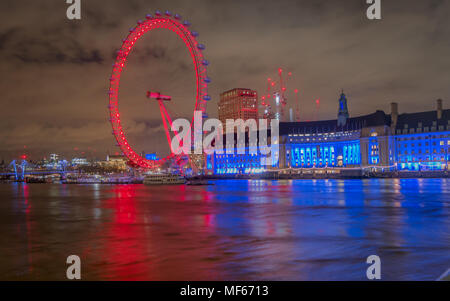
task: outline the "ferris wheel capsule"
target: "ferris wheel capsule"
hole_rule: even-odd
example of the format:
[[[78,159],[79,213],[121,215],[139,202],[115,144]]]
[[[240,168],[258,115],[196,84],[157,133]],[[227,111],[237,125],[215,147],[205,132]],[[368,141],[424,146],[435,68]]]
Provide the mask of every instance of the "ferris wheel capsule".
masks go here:
[[[141,25],[143,22],[142,20],[138,20],[137,24]]]
[[[135,30],[135,28],[131,28],[130,27],[129,32],[134,32]]]
[[[184,20],[182,24],[186,27],[189,27],[191,24],[189,21],[185,20],[185,22]]]
[[[204,80],[205,83],[210,83],[211,81],[212,80],[208,77],[205,77]]]
[[[191,31],[191,35],[194,37],[198,37],[199,33],[196,31]]]
[[[206,95],[202,98],[206,101],[210,101],[211,99],[212,98],[208,95]]]
[[[209,61],[205,59],[203,61],[202,59],[202,63],[204,66],[208,66],[209,65]]]
[[[172,14],[169,10],[166,10],[165,13],[165,15],[169,17],[173,15]]]
[[[180,20],[181,19],[181,15],[177,14],[175,14],[174,17],[175,19]]]
[[[160,10],[156,10],[155,13],[156,16],[160,17],[162,14]]]
[[[154,17],[150,14],[147,14],[146,17],[146,19],[151,19]]]
[[[201,44],[198,44],[197,48],[201,50],[204,50],[206,48],[205,45]]]

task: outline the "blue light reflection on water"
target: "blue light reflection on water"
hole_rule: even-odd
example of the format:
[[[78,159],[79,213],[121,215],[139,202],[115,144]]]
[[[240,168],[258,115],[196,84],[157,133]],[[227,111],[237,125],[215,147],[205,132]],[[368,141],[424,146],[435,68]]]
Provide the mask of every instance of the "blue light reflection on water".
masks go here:
[[[278,181],[246,180],[215,181],[215,186],[163,186],[157,187],[138,185],[28,185],[21,184],[0,185],[0,228],[2,235],[0,249],[5,256],[0,261],[1,279],[61,279],[64,274],[60,270],[67,254],[82,254],[85,279],[206,280],[236,279],[303,280],[365,280],[366,257],[375,253],[381,257],[383,279],[406,280],[435,279],[450,266],[449,248],[450,244],[449,227],[450,181],[446,179],[372,179],[368,180],[282,180]]]
[[[258,251],[251,252],[246,265],[249,270],[257,274],[261,266],[268,265],[264,261],[270,248],[276,252],[282,249],[286,262],[282,265],[288,277],[278,276],[283,279],[295,278],[295,270],[302,267],[309,272],[305,279],[363,279],[361,272],[366,266],[361,259],[373,254],[379,254],[385,261],[388,279],[426,279],[424,269],[435,275],[432,269],[441,270],[446,263],[450,266],[448,254],[449,248],[449,223],[448,216],[449,194],[448,179],[374,179],[370,180],[317,180],[279,181],[230,181],[225,185],[213,189],[219,193],[217,199],[227,203],[236,203],[246,208],[245,204],[250,204],[251,213],[244,210],[231,211],[217,216],[218,224],[222,224],[233,235],[261,238],[265,254],[260,256]],[[441,253],[445,258],[433,258],[433,251]]]

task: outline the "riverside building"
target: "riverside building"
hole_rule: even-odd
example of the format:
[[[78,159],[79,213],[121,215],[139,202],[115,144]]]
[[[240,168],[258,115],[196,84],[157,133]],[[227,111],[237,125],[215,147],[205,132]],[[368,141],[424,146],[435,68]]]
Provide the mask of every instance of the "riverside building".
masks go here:
[[[407,171],[446,171],[448,167],[450,140],[450,110],[443,110],[442,100],[436,100],[436,110],[423,112],[398,114],[398,103],[392,103],[390,115],[380,110],[368,115],[353,117],[349,117],[347,106],[347,98],[342,92],[338,102],[338,110],[337,119],[308,122],[281,122],[279,137],[279,161],[272,166],[261,166],[260,161],[260,155],[250,155],[248,151],[244,154],[215,154],[207,156],[206,169],[208,174],[249,174],[270,171],[286,172],[293,173],[307,169],[341,170],[350,169],[363,171],[368,170],[374,170],[378,172]]]

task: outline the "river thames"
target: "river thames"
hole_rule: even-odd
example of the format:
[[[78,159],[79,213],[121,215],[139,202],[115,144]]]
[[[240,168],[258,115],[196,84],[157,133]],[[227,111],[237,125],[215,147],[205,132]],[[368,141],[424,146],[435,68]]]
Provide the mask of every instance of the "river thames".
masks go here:
[[[40,184],[0,184],[0,280],[66,280],[66,258],[73,253],[81,258],[81,275],[83,280],[366,280],[366,257],[377,254],[381,259],[382,280],[435,280],[450,267],[450,179],[367,179],[363,180],[226,180],[210,181],[216,185],[202,186],[88,185]]]

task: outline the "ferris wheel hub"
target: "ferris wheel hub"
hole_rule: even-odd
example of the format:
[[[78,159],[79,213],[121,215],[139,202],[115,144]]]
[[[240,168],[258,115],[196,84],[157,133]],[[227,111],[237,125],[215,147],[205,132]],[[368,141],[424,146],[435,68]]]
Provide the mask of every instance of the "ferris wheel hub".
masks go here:
[[[163,95],[159,92],[155,92],[147,91],[146,96],[150,99],[154,99],[160,101],[171,101],[171,96]]]

